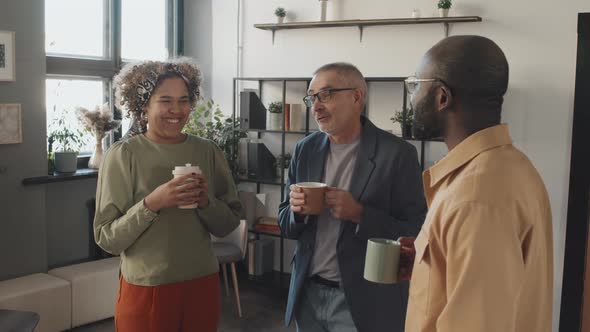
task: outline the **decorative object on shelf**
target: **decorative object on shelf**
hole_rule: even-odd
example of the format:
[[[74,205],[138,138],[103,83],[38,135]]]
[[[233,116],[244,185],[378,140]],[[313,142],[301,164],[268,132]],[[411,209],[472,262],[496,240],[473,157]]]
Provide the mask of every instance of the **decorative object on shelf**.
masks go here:
[[[252,179],[276,183],[276,159],[275,157],[264,143],[257,140],[257,141],[248,143],[248,165],[247,169],[248,175],[248,179]]]
[[[448,13],[450,8],[451,8],[452,4],[451,0],[440,0],[438,1],[438,5],[439,13],[440,17],[448,17]]]
[[[249,137],[239,138],[238,145],[238,158],[237,156],[238,163],[237,168],[238,166],[238,176],[245,179],[248,175],[248,145],[251,141]]]
[[[391,119],[394,123],[399,123],[401,127],[402,133],[402,138],[411,138],[412,136],[413,109],[409,108],[404,111],[396,111],[394,115]]]
[[[230,117],[225,116],[222,112],[219,105],[214,103],[212,99],[207,100],[207,101],[200,103],[194,111],[190,115],[187,123],[183,129],[183,133],[189,134],[208,139],[214,142],[222,151],[228,163],[235,182],[237,183],[239,178],[238,155],[238,143],[241,138],[247,137],[246,131],[240,128],[240,120],[235,121]]]
[[[254,129],[259,129],[261,130],[266,129],[267,114],[267,110],[261,101],[256,91],[251,91],[247,89],[243,89],[245,90],[240,92],[240,127],[245,130]]]
[[[319,0],[321,9],[320,17],[320,21],[324,22],[325,20],[326,22],[326,18],[327,4],[328,0]]]
[[[22,143],[21,115],[21,104],[0,104],[0,144],[13,144]]]
[[[420,14],[419,9],[415,8],[414,8],[412,12],[411,17],[415,19],[420,18]]]
[[[0,81],[16,81],[15,67],[15,32],[9,31],[0,31]]]
[[[278,24],[282,24],[284,21],[285,15],[286,17],[286,12],[284,8],[280,7],[278,7],[275,11],[275,16],[277,16],[277,20]]]
[[[88,168],[97,169],[99,168],[103,158],[103,140],[108,133],[120,126],[121,120],[114,120],[114,114],[109,105],[107,103],[95,107],[94,110],[89,110],[83,107],[76,107],[76,114],[79,121],[85,129],[93,134],[95,138],[95,148],[92,155],[89,160],[88,164]],[[119,111],[115,109],[115,113]]]
[[[269,112],[269,120],[267,129],[270,130],[282,130],[283,128],[283,119],[282,115],[283,111],[283,106],[282,102],[277,101],[269,104],[268,110]]]
[[[54,119],[50,125],[51,129],[48,136],[48,156],[50,169],[51,171],[51,165],[56,173],[74,173],[77,168],[77,158],[80,146],[82,142],[83,133],[77,129],[72,129],[68,126],[68,122],[65,117],[65,112],[63,112],[61,117]],[[54,152],[54,144],[57,146]]]
[[[285,169],[284,176],[285,180],[285,182],[288,174],[287,168],[288,170],[291,160],[291,154],[287,153],[285,154],[279,154],[276,158],[275,164],[277,177],[279,177],[280,179],[282,169]]]
[[[305,117],[305,109],[303,105],[304,104],[290,104],[290,111],[289,115],[290,119],[289,125],[290,123],[290,130],[293,131],[303,131],[304,129]]]

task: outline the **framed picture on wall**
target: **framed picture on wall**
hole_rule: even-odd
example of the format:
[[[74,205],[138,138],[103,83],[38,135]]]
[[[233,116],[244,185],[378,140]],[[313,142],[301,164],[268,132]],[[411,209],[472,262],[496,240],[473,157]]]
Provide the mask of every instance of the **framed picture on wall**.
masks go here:
[[[0,81],[15,81],[16,77],[15,70],[15,32],[9,31],[0,31]]]
[[[0,144],[13,144],[22,143],[21,113],[21,104],[0,104]]]

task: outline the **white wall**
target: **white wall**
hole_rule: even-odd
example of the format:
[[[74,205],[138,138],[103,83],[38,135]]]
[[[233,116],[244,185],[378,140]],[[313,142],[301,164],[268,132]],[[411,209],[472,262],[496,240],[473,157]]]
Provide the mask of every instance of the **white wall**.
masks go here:
[[[509,124],[515,144],[527,154],[541,173],[550,194],[554,220],[555,275],[554,332],[558,329],[566,221],[566,215],[577,34],[577,13],[590,11],[590,0],[574,0],[559,2],[546,0],[496,1],[470,0],[457,0],[451,10],[451,16],[476,15],[483,17],[483,23],[457,24],[451,27],[451,35],[464,34],[476,34],[488,37],[497,42],[506,54],[511,67],[509,92],[506,97],[503,120]],[[236,67],[239,57],[242,66],[239,75],[263,77],[268,76],[306,77],[322,64],[335,61],[353,62],[367,76],[405,76],[413,73],[423,53],[443,36],[443,28],[438,25],[384,26],[365,28],[363,43],[359,43],[358,28],[338,28],[277,31],[274,46],[269,32],[253,28],[253,24],[274,22],[273,10],[278,6],[284,6],[288,12],[287,21],[315,21],[319,16],[319,1],[283,0],[213,0],[213,37],[212,94],[226,112],[231,112],[232,77],[238,74]],[[413,8],[418,8],[423,17],[435,15],[435,1],[431,0],[365,0],[330,0],[328,7],[328,19],[384,18],[409,17]],[[238,1],[241,5],[242,53],[238,57],[236,41]]]
[[[184,44],[185,54],[195,58],[200,66],[203,78],[202,91],[201,91],[205,98],[211,98],[212,84],[211,78],[213,49],[212,44],[212,4],[210,0],[192,0],[184,2],[185,43]]]

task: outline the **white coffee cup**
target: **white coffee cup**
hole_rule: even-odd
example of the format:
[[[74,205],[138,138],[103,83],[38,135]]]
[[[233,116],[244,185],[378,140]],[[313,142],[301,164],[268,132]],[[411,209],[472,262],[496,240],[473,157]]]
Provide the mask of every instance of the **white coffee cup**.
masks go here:
[[[197,166],[193,166],[189,163],[185,164],[185,166],[176,166],[172,173],[176,179],[177,178],[186,175],[194,173],[198,174],[202,174],[201,169]],[[193,209],[198,207],[198,203],[193,203],[195,204],[177,206],[180,208],[183,209]]]

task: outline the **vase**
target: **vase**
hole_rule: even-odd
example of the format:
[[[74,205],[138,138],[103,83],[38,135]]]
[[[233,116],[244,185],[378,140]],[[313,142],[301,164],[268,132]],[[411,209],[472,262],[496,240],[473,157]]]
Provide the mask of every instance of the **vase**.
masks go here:
[[[439,16],[442,17],[448,17],[448,15],[449,9],[447,9],[439,8]]]
[[[321,9],[320,17],[320,21],[326,21],[326,14],[327,4],[327,0],[318,0],[320,1]]]
[[[405,138],[412,138],[412,125],[411,123],[409,124],[402,124],[402,137]]]
[[[103,150],[102,141],[104,137],[105,136],[101,136],[96,138],[96,144],[93,153],[88,162],[88,168],[97,169],[99,169],[101,163],[103,158]]]

